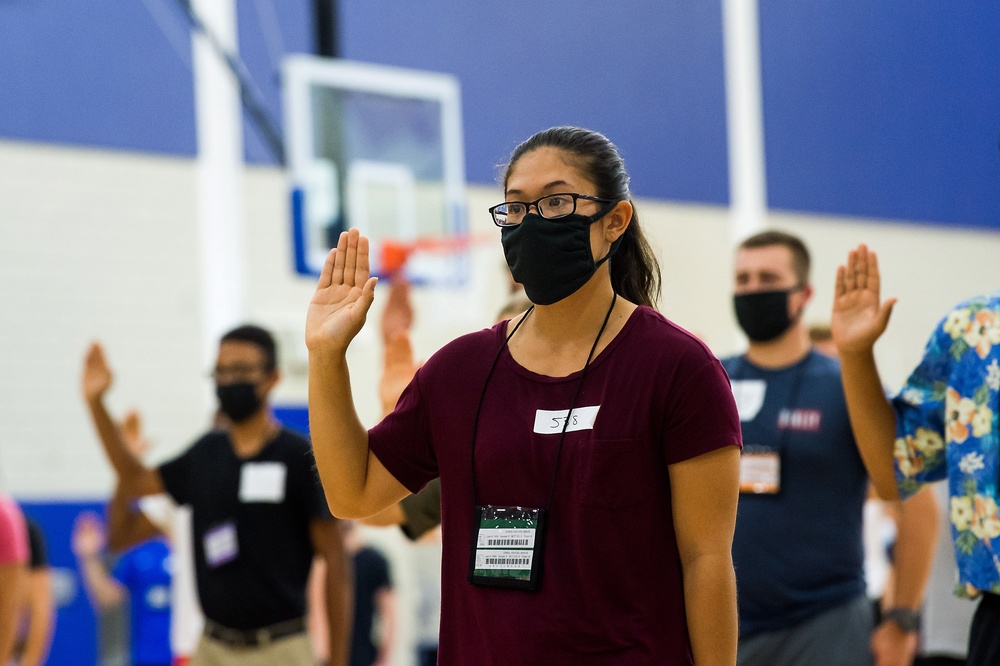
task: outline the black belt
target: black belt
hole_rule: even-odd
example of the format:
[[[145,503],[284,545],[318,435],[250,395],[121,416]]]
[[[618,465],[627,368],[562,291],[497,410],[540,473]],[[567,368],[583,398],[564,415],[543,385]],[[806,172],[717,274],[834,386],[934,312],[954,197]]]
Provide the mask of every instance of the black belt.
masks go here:
[[[241,630],[226,627],[206,618],[203,632],[205,636],[221,642],[231,647],[242,648],[264,646],[281,638],[304,632],[306,628],[305,618],[299,618],[256,629]]]
[[[1000,595],[984,591],[982,594],[982,604],[995,608],[1000,608]]]

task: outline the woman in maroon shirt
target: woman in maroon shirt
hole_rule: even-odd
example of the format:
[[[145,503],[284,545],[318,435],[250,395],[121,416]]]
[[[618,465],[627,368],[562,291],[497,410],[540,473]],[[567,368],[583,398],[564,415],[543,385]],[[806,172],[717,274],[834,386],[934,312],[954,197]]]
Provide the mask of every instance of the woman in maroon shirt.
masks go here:
[[[740,428],[727,377],[705,345],[651,309],[658,291],[658,268],[641,231],[628,188],[628,176],[617,150],[602,134],[577,128],[557,127],[535,134],[514,151],[504,179],[505,201],[490,209],[513,275],[535,305],[526,314],[451,342],[422,366],[390,415],[369,432],[358,421],[351,395],[346,353],[374,298],[375,279],[369,276],[367,240],[355,230],[344,233],[328,258],[307,316],[306,337],[310,352],[310,421],[316,460],[332,511],[340,517],[368,517],[439,476],[442,489],[443,562],[440,664],[734,664],[737,638],[735,584],[730,552],[737,504]]]

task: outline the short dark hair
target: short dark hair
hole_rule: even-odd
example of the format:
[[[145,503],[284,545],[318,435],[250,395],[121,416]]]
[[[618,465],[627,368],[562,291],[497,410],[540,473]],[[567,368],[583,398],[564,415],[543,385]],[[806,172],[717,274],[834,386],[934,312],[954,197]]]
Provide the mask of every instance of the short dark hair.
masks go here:
[[[229,331],[221,337],[220,342],[245,342],[255,345],[263,352],[265,359],[265,370],[272,373],[277,367],[277,353],[275,340],[270,332],[263,328],[252,324],[244,324]]]
[[[739,245],[739,249],[753,249],[773,246],[777,245],[785,247],[791,252],[793,266],[799,286],[808,285],[811,265],[810,253],[804,242],[798,237],[789,233],[777,230],[767,230],[753,235],[746,239]]]

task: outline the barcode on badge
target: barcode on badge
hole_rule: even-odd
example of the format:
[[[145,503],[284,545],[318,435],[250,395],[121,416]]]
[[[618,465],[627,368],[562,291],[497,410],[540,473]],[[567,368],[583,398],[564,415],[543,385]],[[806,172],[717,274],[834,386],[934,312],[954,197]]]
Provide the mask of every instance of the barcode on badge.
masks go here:
[[[533,548],[535,541],[535,530],[523,528],[489,528],[480,530],[478,535],[477,548],[495,548],[516,547]]]
[[[500,550],[496,551],[477,552],[475,569],[486,570],[509,569],[518,570],[530,570],[534,553],[530,551],[505,551]]]

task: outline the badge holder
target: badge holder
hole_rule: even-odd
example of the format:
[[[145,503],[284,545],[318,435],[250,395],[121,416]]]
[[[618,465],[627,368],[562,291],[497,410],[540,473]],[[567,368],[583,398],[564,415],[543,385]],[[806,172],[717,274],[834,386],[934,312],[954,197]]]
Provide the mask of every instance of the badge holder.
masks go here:
[[[520,507],[502,507],[487,505],[476,507],[476,528],[470,550],[469,580],[471,584],[530,590],[538,590],[543,559],[546,522],[546,510]]]
[[[781,458],[779,452],[772,449],[762,447],[746,446],[740,457],[740,494],[775,495],[780,492],[781,465]]]

